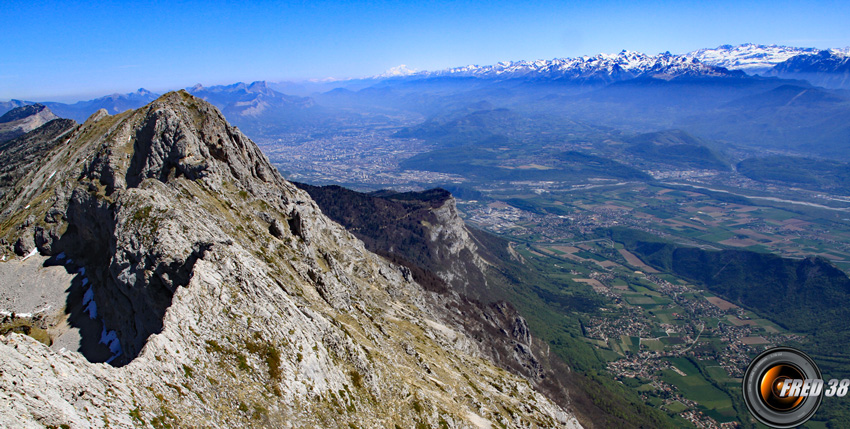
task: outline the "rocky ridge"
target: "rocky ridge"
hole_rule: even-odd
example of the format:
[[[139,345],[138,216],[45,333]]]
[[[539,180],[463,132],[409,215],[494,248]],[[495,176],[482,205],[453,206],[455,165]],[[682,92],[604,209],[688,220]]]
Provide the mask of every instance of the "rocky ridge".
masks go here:
[[[79,126],[44,139],[40,158],[12,158],[12,165],[24,173],[3,197],[0,234],[8,245],[2,249],[6,259],[25,252],[28,242],[41,254],[72,258],[89,289],[104,333],[113,333],[119,349],[112,366],[88,361],[76,351],[54,350],[26,336],[12,333],[0,338],[0,424],[22,427],[61,426],[81,427],[182,426],[245,427],[328,427],[354,425],[361,427],[487,427],[498,424],[513,427],[579,427],[575,418],[520,379],[494,365],[461,325],[445,315],[445,299],[413,282],[408,271],[365,250],[361,241],[324,216],[309,196],[284,180],[252,142],[225,121],[216,108],[182,91],[164,95],[146,107],[112,116],[101,110]],[[5,150],[21,150],[23,143]]]
[[[0,116],[0,142],[11,140],[37,128],[51,121],[59,118],[46,106],[39,104],[32,104],[19,107],[13,109]]]
[[[123,94],[115,93],[89,100],[75,102],[70,104],[58,102],[42,102],[60,117],[69,118],[79,121],[83,121],[99,109],[105,109],[108,113],[113,114],[124,112],[130,109],[136,109],[147,104],[156,99],[159,95],[145,89],[141,88],[134,92]]]

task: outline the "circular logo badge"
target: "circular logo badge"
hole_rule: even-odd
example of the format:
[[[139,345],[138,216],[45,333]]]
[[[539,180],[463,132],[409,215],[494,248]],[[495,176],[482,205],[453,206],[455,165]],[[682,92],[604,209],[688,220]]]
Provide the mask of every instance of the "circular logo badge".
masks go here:
[[[743,396],[750,413],[760,422],[775,428],[793,428],[806,422],[819,408],[823,394],[821,389],[811,389],[812,384],[821,383],[821,372],[813,360],[801,351],[787,347],[778,347],[767,350],[755,358],[748,367],[743,379]]]

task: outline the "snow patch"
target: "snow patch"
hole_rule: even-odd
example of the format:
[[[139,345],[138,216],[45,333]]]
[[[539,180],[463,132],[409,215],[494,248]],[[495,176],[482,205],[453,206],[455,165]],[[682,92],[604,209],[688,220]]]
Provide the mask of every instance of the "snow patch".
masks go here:
[[[33,256],[34,256],[38,253],[38,249],[36,248],[34,248],[34,249],[27,254],[27,255],[22,258],[22,261],[24,261],[28,259]]]
[[[13,314],[17,318],[26,318],[31,319],[37,315],[45,312],[51,309],[53,307],[50,305],[48,305],[43,308],[39,309],[32,313],[24,313],[12,312],[5,310],[0,310],[0,316],[5,317],[12,317]]]
[[[86,305],[93,300],[93,290],[90,286],[89,288],[84,294],[82,303],[84,306]]]
[[[90,319],[96,319],[97,317],[97,305],[95,301],[91,300],[88,305],[85,309],[84,311],[88,312],[89,314]]]
[[[0,310],[0,316],[6,317],[10,317],[13,315],[17,318],[32,318],[34,314],[30,313],[20,313],[10,312],[6,310]]]
[[[122,354],[121,345],[116,332],[111,330],[107,330],[104,324],[101,335],[100,343],[106,345],[112,353],[112,356],[106,361],[109,363],[116,358]]]
[[[115,359],[123,354],[120,341],[116,331],[107,329],[105,322],[98,317],[97,306],[94,296],[93,286],[87,277],[83,277],[82,282],[83,287],[88,286],[83,295],[82,301],[83,311],[88,313],[90,319],[95,320],[100,322],[102,326],[102,330],[99,342],[108,347],[112,355],[105,363],[110,363]],[[76,271],[84,276],[86,271],[85,267],[81,267]]]

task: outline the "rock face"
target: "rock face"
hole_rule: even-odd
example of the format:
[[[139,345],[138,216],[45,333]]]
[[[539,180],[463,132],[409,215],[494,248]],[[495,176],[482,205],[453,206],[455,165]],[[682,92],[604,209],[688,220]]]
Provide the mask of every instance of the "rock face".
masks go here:
[[[586,422],[584,404],[573,402],[575,384],[569,367],[549,351],[548,345],[533,337],[526,321],[512,305],[505,301],[505,288],[529,289],[529,285],[515,277],[507,278],[498,267],[505,267],[508,258],[521,264],[522,259],[506,242],[481,231],[468,228],[457,212],[456,202],[449,192],[442,189],[402,193],[383,191],[365,194],[332,185],[320,187],[297,183],[298,187],[307,191],[326,215],[347,228],[363,241],[367,248],[407,268],[413,279],[439,295],[444,303],[441,318],[459,325],[482,345],[482,352],[487,358],[512,374],[520,375],[555,402],[571,409]]]
[[[32,104],[19,107],[13,109],[0,116],[0,142],[8,141],[27,133],[51,121],[59,118],[46,106],[39,104]]]
[[[454,199],[449,192],[442,189],[434,189],[423,192],[396,193],[391,191],[383,191],[371,194],[363,194],[337,186],[316,187],[304,184],[296,184],[299,188],[305,189],[328,216],[354,232],[356,236],[365,242],[368,249],[385,256],[413,270],[421,269],[437,276],[434,280],[426,273],[412,272],[413,277],[433,290],[441,291],[447,288],[460,294],[475,299],[485,298],[487,291],[486,267],[488,263],[479,255],[478,248],[457,211]]]
[[[362,242],[323,215],[310,196],[284,180],[252,142],[228,124],[214,107],[182,91],[164,95],[146,107],[112,116],[100,111],[83,124],[41,141],[43,149],[36,159],[10,156],[10,167],[23,172],[2,198],[0,225],[4,258],[15,258],[11,243],[18,239],[31,239],[38,251],[76,266],[86,310],[101,328],[96,334],[112,353],[111,365],[90,362],[75,351],[53,350],[27,336],[12,333],[0,338],[0,425],[20,427],[69,426],[73,427],[190,426],[235,427],[414,427],[421,424],[430,427],[578,427],[578,422],[563,408],[539,393],[526,381],[494,365],[463,325],[445,315],[446,297],[424,290],[405,269],[365,250]],[[521,322],[510,333],[523,341],[527,338]]]

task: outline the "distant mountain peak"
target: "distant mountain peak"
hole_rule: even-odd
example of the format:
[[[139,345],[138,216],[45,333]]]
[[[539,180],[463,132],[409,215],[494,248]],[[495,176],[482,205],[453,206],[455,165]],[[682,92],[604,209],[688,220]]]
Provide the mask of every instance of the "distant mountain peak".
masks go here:
[[[250,117],[255,118],[267,112],[278,112],[312,107],[314,103],[312,99],[286,95],[272,89],[266,81],[255,81],[250,83],[238,82],[234,84],[205,87],[199,84],[186,89],[189,93],[217,106],[230,118],[238,120],[239,117]]]
[[[128,93],[115,93],[88,101],[90,102],[95,102],[108,100],[119,101],[129,101],[131,100],[135,102],[123,110],[138,107],[157,98],[158,94],[154,93],[143,88],[139,88],[137,91]],[[117,109],[112,111],[117,113]]]
[[[376,77],[381,78],[386,78],[399,77],[410,76],[420,72],[416,69],[410,68],[405,64],[401,64],[401,65],[391,68],[382,74],[381,74]]]
[[[13,139],[33,130],[55,119],[59,119],[47,106],[36,103],[37,104],[25,105],[11,109],[0,117],[0,142]]]
[[[6,123],[19,120],[39,113],[45,110],[50,111],[47,107],[38,103],[17,107],[0,116],[0,123]]]

